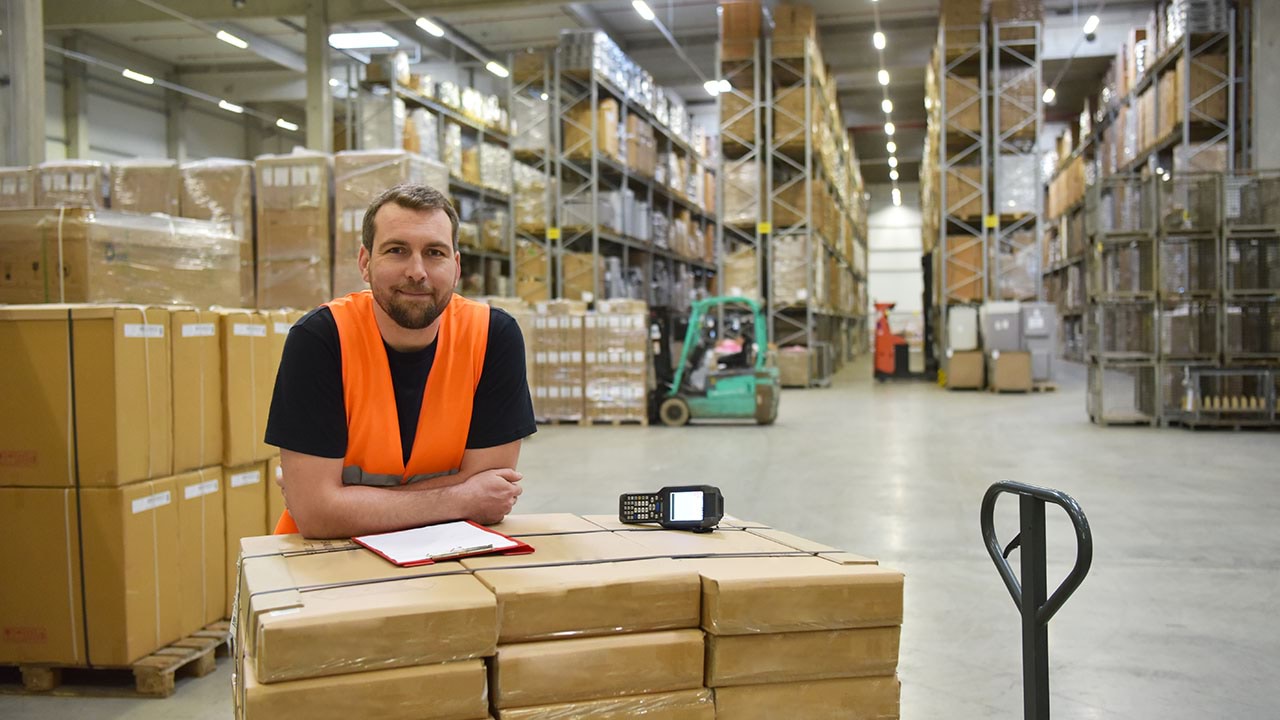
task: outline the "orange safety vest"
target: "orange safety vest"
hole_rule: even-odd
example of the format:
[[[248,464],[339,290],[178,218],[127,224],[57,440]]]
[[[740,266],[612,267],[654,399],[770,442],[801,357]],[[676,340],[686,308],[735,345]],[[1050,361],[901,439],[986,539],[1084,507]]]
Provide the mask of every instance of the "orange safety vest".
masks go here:
[[[458,473],[469,433],[475,392],[481,376],[487,346],[490,315],[489,306],[454,295],[441,317],[434,359],[426,384],[417,428],[408,464],[404,463],[396,403],[388,359],[374,315],[374,301],[369,289],[327,303],[336,322],[340,341],[344,398],[348,431],[347,446],[342,472],[343,484],[390,487]],[[297,533],[297,526],[286,509],[275,528],[275,534]]]

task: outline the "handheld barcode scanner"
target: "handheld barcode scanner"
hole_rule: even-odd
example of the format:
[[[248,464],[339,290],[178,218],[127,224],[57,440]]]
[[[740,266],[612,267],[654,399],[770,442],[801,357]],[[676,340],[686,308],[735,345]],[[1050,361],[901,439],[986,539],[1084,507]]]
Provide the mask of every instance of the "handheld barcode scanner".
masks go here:
[[[625,524],[656,523],[667,529],[709,532],[715,529],[724,514],[724,498],[718,487],[706,485],[664,487],[656,493],[621,494],[619,509],[619,520]]]

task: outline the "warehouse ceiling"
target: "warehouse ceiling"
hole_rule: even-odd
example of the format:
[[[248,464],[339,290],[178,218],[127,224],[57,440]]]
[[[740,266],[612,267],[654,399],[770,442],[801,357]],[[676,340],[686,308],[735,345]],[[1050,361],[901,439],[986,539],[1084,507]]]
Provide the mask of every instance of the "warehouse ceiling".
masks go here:
[[[306,0],[96,0],[45,0],[45,21],[56,42],[72,35],[108,45],[170,69],[170,79],[245,104],[301,105]],[[717,0],[650,0],[649,4],[683,49],[688,61],[681,59],[655,25],[641,18],[628,0],[565,2],[558,0],[401,0],[398,5],[440,21],[447,29],[500,58],[525,48],[552,46],[563,29],[601,28],[662,84],[676,91],[692,105],[712,103],[691,65],[708,78],[713,74],[718,31]],[[820,46],[840,91],[840,102],[868,183],[889,180],[878,81],[879,57],[870,40],[876,26],[876,9],[887,41],[883,62],[892,79],[887,91],[893,103],[903,181],[916,180],[924,135],[924,78],[937,28],[938,0],[815,0],[810,1],[818,18]],[[1110,0],[1097,42],[1083,42],[1078,28],[1094,3],[1081,0],[1046,0],[1045,84],[1058,79],[1059,101],[1046,113],[1051,119],[1074,120],[1122,39],[1119,29],[1145,21],[1148,0]],[[329,0],[329,19],[335,30],[382,29],[407,44],[420,43],[422,60],[440,57],[478,65],[473,58],[415,28],[410,18],[386,0]],[[223,28],[251,42],[246,51],[214,39],[207,27]],[[153,7],[158,5],[196,20],[196,24],[179,20]],[[335,75],[342,72],[344,58],[335,57]],[[764,0],[767,8],[778,4],[777,0]]]

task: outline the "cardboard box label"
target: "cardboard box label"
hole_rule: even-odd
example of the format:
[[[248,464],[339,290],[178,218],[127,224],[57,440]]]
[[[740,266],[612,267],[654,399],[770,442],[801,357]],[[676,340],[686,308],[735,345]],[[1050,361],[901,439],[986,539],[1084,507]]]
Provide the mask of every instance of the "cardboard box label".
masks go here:
[[[285,334],[287,335],[291,328],[293,324],[285,322],[274,322],[274,329],[275,333],[280,334]]]
[[[170,491],[164,491],[132,501],[131,506],[134,515],[168,505],[172,500]]]
[[[196,484],[188,485],[184,488],[184,498],[188,500],[207,495],[216,493],[218,490],[218,480],[212,480]]]
[[[123,329],[124,337],[129,338],[164,338],[164,326],[159,324],[135,323],[125,323]]]
[[[267,333],[267,329],[265,324],[244,323],[235,323],[233,326],[233,335],[238,336],[261,337],[266,337]]]
[[[261,474],[258,470],[254,470],[231,475],[230,480],[230,487],[235,488],[259,483],[261,480]]]
[[[199,337],[213,337],[216,331],[215,324],[211,323],[194,323],[190,324],[186,324],[182,326],[182,337],[186,338]]]

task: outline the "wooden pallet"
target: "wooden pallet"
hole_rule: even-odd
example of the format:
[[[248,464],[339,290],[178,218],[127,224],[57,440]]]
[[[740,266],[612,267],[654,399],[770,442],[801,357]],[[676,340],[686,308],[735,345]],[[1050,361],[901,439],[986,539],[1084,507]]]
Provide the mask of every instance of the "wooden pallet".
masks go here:
[[[584,418],[580,417],[535,417],[535,423],[554,426],[579,426],[584,424]]]
[[[647,417],[641,418],[630,417],[632,418],[585,418],[582,422],[582,426],[607,426],[620,427],[625,425],[648,426],[649,422]]]
[[[217,656],[229,654],[230,622],[220,620],[189,636],[156,651],[125,667],[98,667],[90,668],[44,664],[22,664],[6,668],[0,679],[20,678],[20,684],[0,685],[0,694],[41,694],[58,696],[169,697],[175,692],[176,676],[203,677],[215,671]]]

